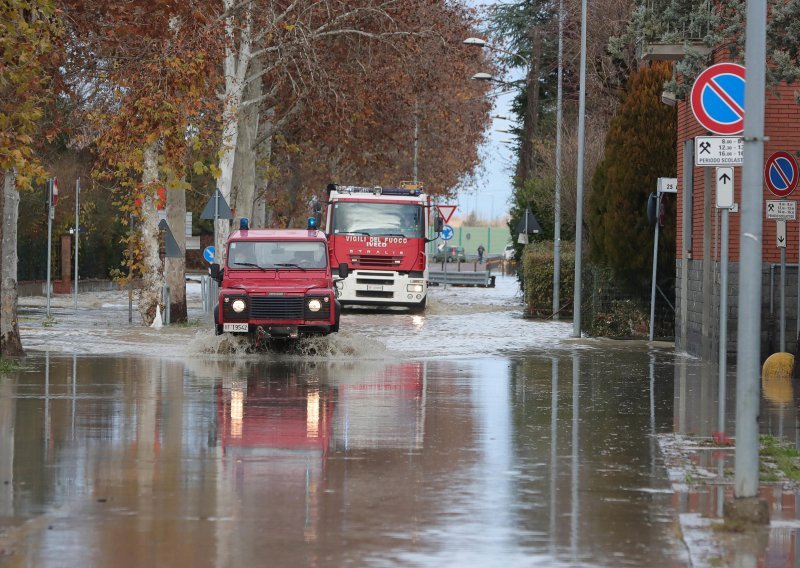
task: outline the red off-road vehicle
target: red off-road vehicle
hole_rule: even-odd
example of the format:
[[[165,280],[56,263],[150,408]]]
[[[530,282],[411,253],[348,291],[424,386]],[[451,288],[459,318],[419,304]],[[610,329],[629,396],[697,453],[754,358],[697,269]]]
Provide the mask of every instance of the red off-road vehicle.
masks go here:
[[[323,232],[310,228],[306,230],[238,230],[231,235],[227,242],[224,269],[217,264],[211,264],[211,276],[220,283],[218,303],[214,310],[215,328],[216,333],[250,334],[256,342],[268,338],[295,338],[305,335],[325,335],[339,330],[340,307],[329,261],[327,238]],[[347,265],[338,267],[339,279],[347,276]]]

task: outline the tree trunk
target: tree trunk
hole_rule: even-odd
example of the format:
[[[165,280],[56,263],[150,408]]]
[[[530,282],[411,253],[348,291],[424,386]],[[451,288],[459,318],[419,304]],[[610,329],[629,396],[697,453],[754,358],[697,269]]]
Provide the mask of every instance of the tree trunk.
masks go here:
[[[144,151],[144,161],[142,179],[142,184],[145,191],[142,206],[140,228],[143,251],[143,285],[139,293],[138,308],[144,324],[149,326],[153,321],[156,315],[156,306],[161,304],[161,294],[164,281],[159,250],[159,232],[158,225],[159,221],[156,207],[158,174],[158,141],[147,146]]]
[[[273,125],[272,118],[274,115],[274,109],[271,109],[264,114],[268,118],[264,121],[264,142],[259,146],[260,154],[260,160],[263,165],[259,170],[258,180],[259,178],[258,189],[254,198],[252,227],[257,228],[266,228],[272,226],[272,220],[267,211],[267,193],[271,184],[269,175],[272,155],[273,135]]]
[[[539,102],[539,80],[542,45],[540,30],[534,26],[529,31],[529,36],[531,47],[531,61],[527,78],[527,103],[525,117],[525,137],[522,144],[521,153],[521,168],[520,177],[523,182],[534,177],[536,168],[536,160],[535,141],[538,134]]]
[[[188,320],[186,294],[186,258],[185,254],[186,248],[186,195],[183,187],[167,189],[167,202],[166,207],[168,224],[182,253],[179,258],[165,258],[166,276],[166,282],[170,289],[170,323],[186,322]]]
[[[225,94],[222,117],[223,123],[223,131],[220,150],[218,187],[222,195],[230,206],[231,199],[234,162],[239,126],[241,104],[243,97],[248,68],[251,61],[251,40],[252,4],[246,3],[234,11],[235,0],[223,0],[223,6],[228,14],[225,20],[225,34],[228,41],[223,66],[225,81]],[[223,253],[225,244],[230,232],[230,223],[226,220],[219,220],[217,224],[217,238],[214,244],[216,250],[221,252],[216,255],[220,262],[224,262]],[[245,24],[237,26],[237,19]]]
[[[4,173],[3,193],[0,202],[0,217],[2,221],[0,230],[0,356],[24,356],[18,325],[18,306],[17,271],[18,262],[17,241],[18,214],[20,197],[15,185],[15,172],[7,169]]]
[[[239,227],[241,217],[252,221],[253,206],[255,191],[255,181],[256,153],[254,145],[257,137],[259,115],[258,110],[258,104],[248,104],[240,109],[239,126],[235,155],[233,175],[233,186],[236,194],[232,196],[231,205],[235,212],[233,226],[234,230]],[[244,101],[254,101],[260,99],[262,92],[262,81],[258,79],[248,83],[244,92]],[[256,60],[251,63],[252,72],[257,73],[262,68]]]

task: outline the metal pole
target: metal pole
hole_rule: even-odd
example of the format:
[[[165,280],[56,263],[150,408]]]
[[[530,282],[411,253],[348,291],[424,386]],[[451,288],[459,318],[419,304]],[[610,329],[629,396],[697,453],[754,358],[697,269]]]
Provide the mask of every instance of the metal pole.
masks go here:
[[[80,231],[79,220],[80,194],[80,178],[78,177],[76,181],[75,219],[75,256],[74,279],[74,308],[77,312],[77,300],[79,288],[78,282],[79,274],[78,264],[79,244],[79,229]]]
[[[786,249],[785,246],[780,248],[780,276],[779,280],[780,298],[780,316],[779,320],[780,338],[780,352],[786,352],[786,314],[785,310],[786,304],[785,284],[786,260]]]
[[[449,241],[445,241],[444,260],[443,267],[444,273],[444,277],[443,290],[447,288],[447,269],[449,250]]]
[[[656,202],[656,218],[654,238],[653,251],[652,276],[651,291],[650,321],[649,330],[649,341],[653,342],[654,336],[654,326],[655,310],[656,288],[657,267],[658,253],[659,231],[659,213],[661,197],[661,193],[658,191]]]
[[[220,247],[217,241],[218,237],[218,227],[217,227],[219,220],[219,190],[215,190],[214,197],[214,262],[219,263],[221,257],[220,256],[219,249]]]
[[[745,91],[744,142],[740,252],[740,292],[737,328],[737,370],[735,480],[734,494],[737,498],[756,497],[758,488],[759,476],[759,429],[757,421],[759,404],[762,264],[763,231],[762,226],[764,135],[766,37],[766,0],[748,0],[746,11],[746,38],[745,65],[747,69],[747,81]]]
[[[563,0],[559,0],[558,62],[557,87],[556,128],[555,173],[554,218],[554,237],[553,246],[554,254],[553,277],[553,320],[560,320],[560,250],[561,228],[561,149],[563,106],[563,51],[564,13]]]
[[[49,320],[51,314],[51,255],[52,233],[52,224],[53,210],[52,206],[53,190],[53,179],[51,178],[47,184],[47,209],[48,229],[47,252],[46,275],[46,315]]]
[[[720,277],[719,338],[719,373],[718,432],[725,433],[726,402],[727,354],[728,279],[729,221],[729,208],[723,208],[721,214],[721,236]]]
[[[575,257],[573,326],[573,337],[581,337],[581,301],[582,279],[582,237],[584,177],[585,116],[586,78],[586,47],[587,25],[587,0],[582,0],[581,5],[582,14],[581,33],[580,76],[578,131],[577,175],[576,184],[577,188],[576,202]]]

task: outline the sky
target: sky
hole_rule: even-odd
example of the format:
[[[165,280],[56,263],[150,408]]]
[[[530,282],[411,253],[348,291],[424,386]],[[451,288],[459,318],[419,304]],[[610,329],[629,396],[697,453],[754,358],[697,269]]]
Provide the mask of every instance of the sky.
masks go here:
[[[457,203],[458,208],[456,214],[461,217],[465,217],[475,211],[478,217],[487,220],[505,216],[510,208],[510,200],[512,193],[512,178],[515,157],[513,151],[514,137],[506,132],[515,124],[503,118],[493,118],[486,142],[480,150],[482,172],[477,178],[476,186],[464,189],[458,196]],[[492,117],[512,117],[510,105],[516,93],[512,92],[495,97],[495,105],[491,112]],[[479,8],[487,4],[502,3],[502,0],[464,0],[466,5]],[[478,35],[484,39],[489,39],[482,35]]]
[[[514,123],[502,118],[493,118],[486,142],[480,149],[481,167],[484,171],[478,175],[475,187],[466,189],[458,195],[458,215],[464,217],[474,210],[479,218],[488,220],[504,216],[509,211],[512,192],[512,178],[515,159],[513,151],[514,137],[507,132]],[[491,116],[512,118],[510,107],[514,92],[497,97]]]

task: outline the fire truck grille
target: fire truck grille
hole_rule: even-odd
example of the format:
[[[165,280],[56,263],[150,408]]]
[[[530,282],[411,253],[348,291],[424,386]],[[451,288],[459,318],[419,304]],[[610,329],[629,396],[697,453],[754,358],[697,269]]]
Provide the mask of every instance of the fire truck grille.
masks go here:
[[[282,297],[258,296],[251,298],[250,312],[253,319],[303,319],[304,313],[304,296]]]
[[[372,278],[357,278],[356,281],[357,284],[368,285],[385,285],[390,286],[394,285],[394,279],[385,279],[370,277]]]
[[[387,298],[391,299],[395,295],[390,291],[370,291],[356,290],[356,297],[367,298]]]
[[[399,256],[377,255],[351,255],[351,261],[355,268],[396,268],[400,266],[403,257]]]

